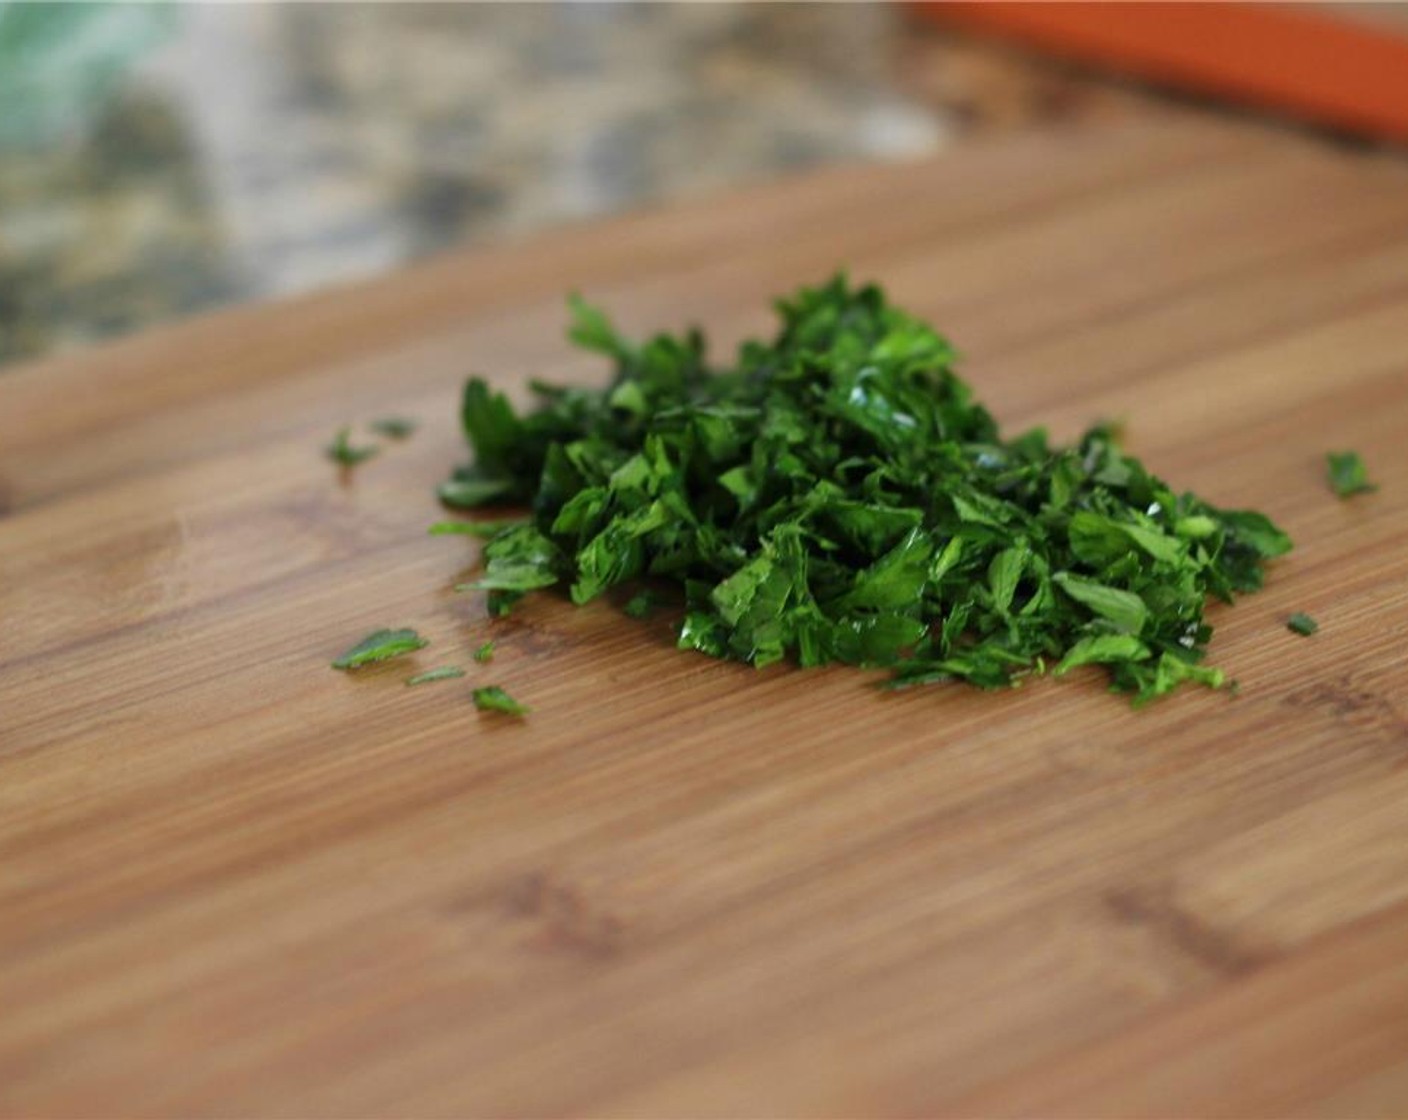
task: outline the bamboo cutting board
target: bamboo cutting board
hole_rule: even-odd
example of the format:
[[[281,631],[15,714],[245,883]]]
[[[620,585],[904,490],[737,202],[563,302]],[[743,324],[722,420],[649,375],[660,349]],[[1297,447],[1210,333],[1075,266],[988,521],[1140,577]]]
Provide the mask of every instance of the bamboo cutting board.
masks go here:
[[[370,287],[216,317],[0,376],[0,1111],[10,1115],[1402,1115],[1408,1095],[1408,166],[1281,135],[1176,116],[1150,124],[1038,135],[918,166],[845,170],[442,261]],[[723,342],[768,326],[766,299],[846,264],[949,332],[968,356],[963,371],[1006,424],[1046,423],[1062,439],[1095,417],[1125,417],[1130,448],[1178,486],[1272,514],[1298,541],[1261,593],[1215,615],[1214,660],[1242,682],[1240,697],[1189,690],[1140,713],[1102,691],[1097,673],[993,695],[950,686],[882,696],[861,671],[753,670],[674,650],[669,625],[538,595],[509,620],[486,620],[480,599],[453,593],[477,546],[423,533],[439,515],[432,489],[463,453],[455,422],[458,387],[471,370],[520,388],[527,376],[601,377],[562,342],[564,291],[580,287],[634,330],[699,321]],[[349,678],[327,662],[370,628],[405,625],[434,641],[413,665],[467,664],[469,679],[406,690],[404,662]],[[418,417],[422,430],[341,480],[320,451],[337,425],[391,413]],[[1324,485],[1325,450],[1360,449],[1383,489],[1342,503]],[[522,725],[473,710],[469,687],[498,682],[535,709]],[[1321,621],[1311,640],[1283,628],[1296,609]],[[499,643],[492,666],[468,657],[489,636]]]

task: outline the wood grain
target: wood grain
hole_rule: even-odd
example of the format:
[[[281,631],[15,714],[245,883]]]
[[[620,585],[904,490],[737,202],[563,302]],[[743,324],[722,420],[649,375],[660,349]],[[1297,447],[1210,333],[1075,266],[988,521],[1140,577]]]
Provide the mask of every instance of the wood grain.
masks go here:
[[[0,1113],[7,1115],[1402,1115],[1408,1090],[1408,167],[1269,133],[1172,114],[1166,120],[1010,140],[947,162],[839,172],[444,260],[378,285],[207,319],[0,377],[0,1037]],[[459,382],[473,368],[518,392],[529,375],[600,376],[561,342],[563,291],[581,287],[637,330],[698,320],[725,342],[767,325],[766,298],[842,265],[888,284],[898,300],[942,324],[969,357],[964,370],[1004,421],[1070,433],[1096,416],[1124,416],[1133,449],[1178,485],[1273,514],[1298,541],[1262,594],[1215,614],[1214,658],[1243,683],[1239,698],[1191,692],[1136,714],[1088,677],[994,696],[951,687],[879,696],[863,672],[742,669],[673,650],[669,618],[633,623],[607,602],[580,609],[545,595],[504,621],[452,590],[476,546],[423,533],[438,514],[432,487],[463,454],[453,415]],[[469,678],[406,690],[407,664],[346,677],[326,662],[379,625],[415,625],[434,642],[413,665],[466,664]],[[418,417],[423,429],[341,480],[320,453],[335,426],[391,412]],[[1324,487],[1323,452],[1359,448],[1382,490],[1340,503]],[[473,711],[469,687],[499,682],[535,709],[522,725]],[[1283,629],[1294,609],[1316,615],[1322,631],[1307,641]],[[499,643],[492,666],[468,661],[487,636]]]

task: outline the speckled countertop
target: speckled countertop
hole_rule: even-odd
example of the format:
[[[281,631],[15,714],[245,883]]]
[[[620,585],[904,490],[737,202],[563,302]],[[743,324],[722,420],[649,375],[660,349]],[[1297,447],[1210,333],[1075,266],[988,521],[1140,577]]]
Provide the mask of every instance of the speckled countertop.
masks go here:
[[[375,275],[446,246],[506,236],[841,161],[909,158],[953,148],[969,137],[1061,118],[1137,111],[1139,97],[985,45],[935,33],[891,6],[698,4],[65,6],[0,3],[0,129],[0,363],[70,347],[225,303],[272,298]]]

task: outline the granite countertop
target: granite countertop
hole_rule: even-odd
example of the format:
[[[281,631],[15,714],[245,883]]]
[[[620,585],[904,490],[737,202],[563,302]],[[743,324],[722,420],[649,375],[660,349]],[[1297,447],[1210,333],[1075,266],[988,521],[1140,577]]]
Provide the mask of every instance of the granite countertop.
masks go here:
[[[64,6],[0,4],[0,102],[18,108],[0,120],[0,363],[68,348],[223,304],[269,299],[371,276],[447,246],[493,239],[843,161],[903,159],[948,150],[975,136],[1076,116],[1136,112],[1142,95],[1078,77],[1035,60],[932,31],[895,7],[875,5],[573,5],[320,5]]]

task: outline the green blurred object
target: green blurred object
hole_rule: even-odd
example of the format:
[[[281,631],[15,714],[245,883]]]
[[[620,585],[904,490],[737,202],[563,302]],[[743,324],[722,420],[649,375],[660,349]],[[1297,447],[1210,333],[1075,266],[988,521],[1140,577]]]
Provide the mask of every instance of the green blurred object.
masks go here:
[[[53,4],[0,0],[0,106],[0,151],[49,147],[90,118],[116,81],[177,26],[181,13],[178,6],[163,4]]]

